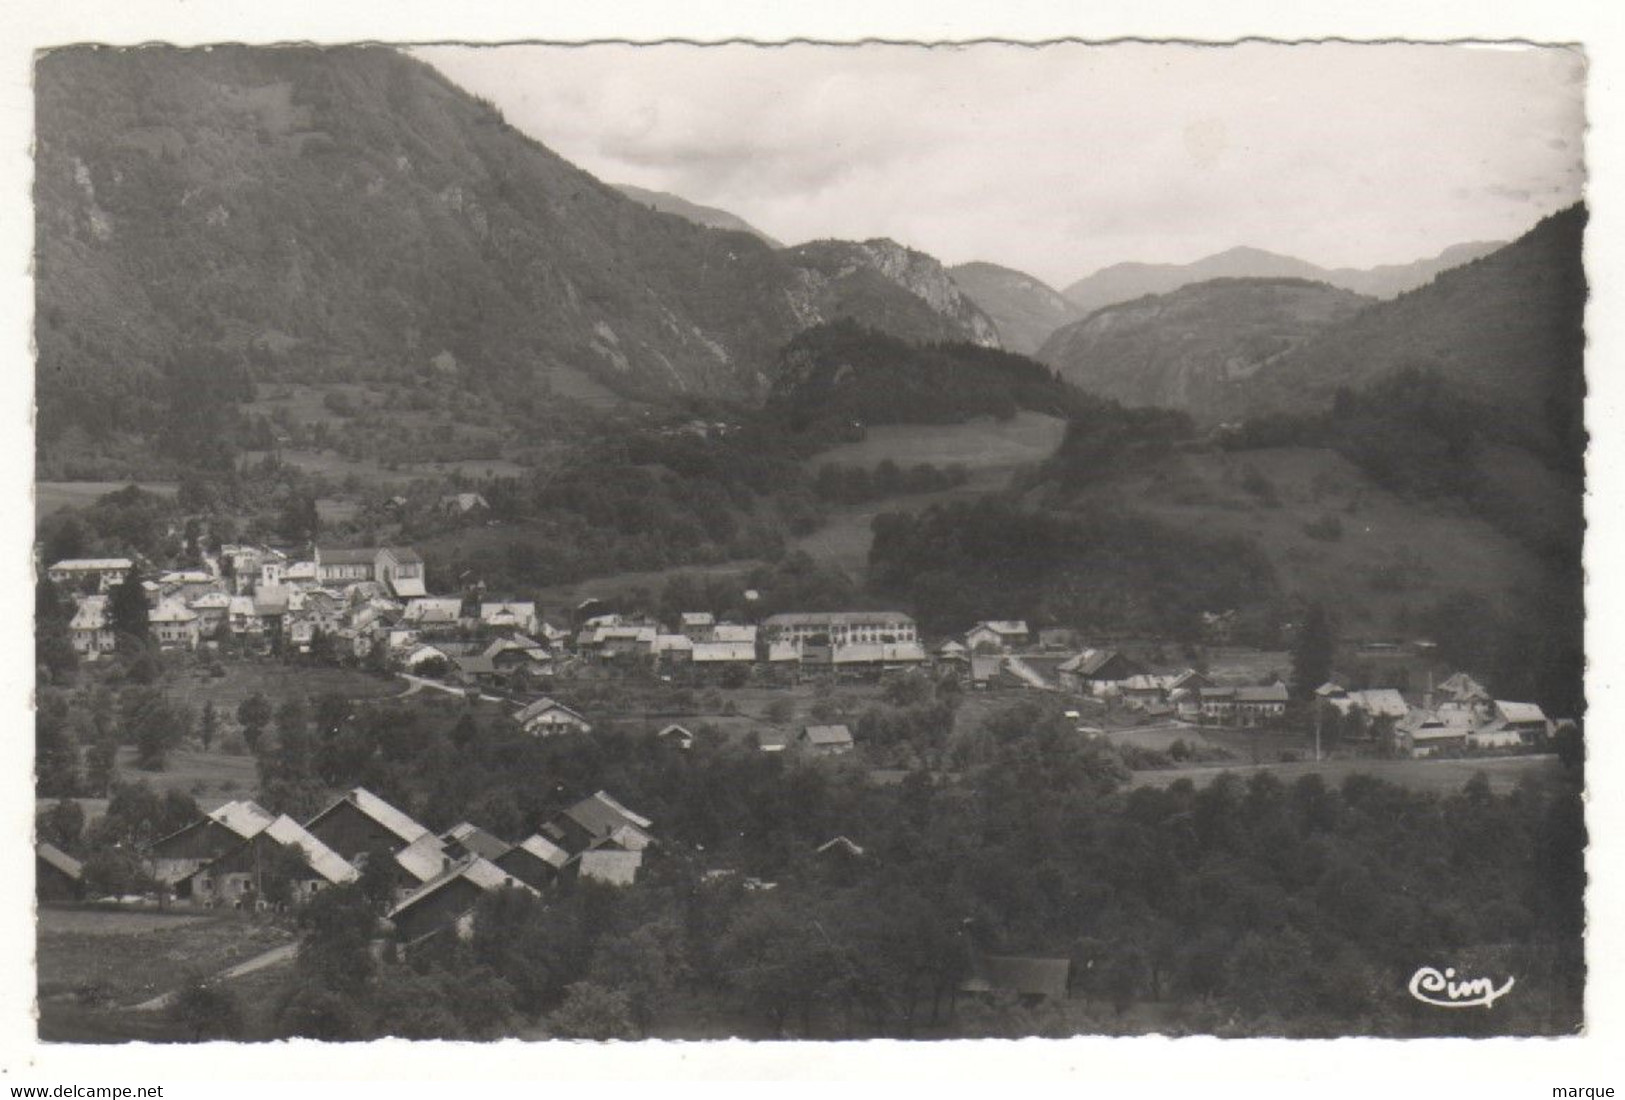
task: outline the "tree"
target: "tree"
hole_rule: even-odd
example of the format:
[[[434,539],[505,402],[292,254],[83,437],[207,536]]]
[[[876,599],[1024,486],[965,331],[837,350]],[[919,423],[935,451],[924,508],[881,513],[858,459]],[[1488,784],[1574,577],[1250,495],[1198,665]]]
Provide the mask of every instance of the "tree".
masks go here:
[[[642,1037],[632,1015],[629,999],[626,994],[608,989],[590,982],[576,982],[567,987],[564,1003],[546,1018],[550,1033],[561,1038],[600,1040],[632,1040]]]
[[[181,989],[169,1006],[168,1013],[170,1020],[185,1031],[192,1041],[233,1040],[240,1038],[243,1030],[243,1013],[235,995],[219,984],[203,980],[194,980]]]
[[[120,649],[129,652],[137,652],[147,647],[151,642],[147,600],[138,570],[132,568],[123,582],[113,587],[110,594],[108,609],[112,627]]]
[[[1328,681],[1331,675],[1336,646],[1335,630],[1323,605],[1317,602],[1311,606],[1294,642],[1292,653],[1292,687],[1294,695],[1303,701],[1311,698],[1316,688]]]
[[[49,674],[52,681],[58,681],[72,674],[78,666],[78,656],[73,647],[69,629],[74,611],[72,603],[49,578],[42,577],[36,585],[35,629],[36,645],[36,660]]]
[[[304,931],[297,954],[298,969],[315,982],[336,993],[352,994],[360,991],[372,976],[375,968],[370,946],[377,921],[369,899],[354,884],[338,886],[321,892],[300,912],[300,923]]]
[[[71,853],[80,849],[84,832],[85,819],[82,807],[76,800],[64,797],[36,816],[36,834],[39,840],[51,843],[64,851]]]
[[[255,692],[243,700],[238,706],[237,719],[243,730],[245,740],[252,751],[256,751],[261,736],[274,715],[269,701],[261,692]]]
[[[192,715],[189,709],[172,701],[159,689],[148,687],[127,688],[120,697],[120,719],[121,733],[125,742],[134,744],[137,750],[136,765],[143,770],[160,771],[166,766],[168,751],[187,737],[192,725]]]
[[[58,692],[45,692],[39,696],[35,726],[35,753],[36,793],[40,796],[66,796],[76,793],[78,778],[77,743],[70,725],[70,708],[67,698]]]
[[[211,748],[217,734],[219,722],[218,714],[213,701],[207,700],[202,710],[199,725],[199,736],[203,748],[206,752]]]

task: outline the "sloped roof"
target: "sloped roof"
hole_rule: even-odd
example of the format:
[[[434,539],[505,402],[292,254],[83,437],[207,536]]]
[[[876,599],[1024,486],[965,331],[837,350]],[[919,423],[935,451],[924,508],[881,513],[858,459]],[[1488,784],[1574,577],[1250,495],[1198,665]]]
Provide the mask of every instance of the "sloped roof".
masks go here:
[[[362,788],[358,787],[346,792],[315,817],[312,821],[320,820],[341,805],[347,803],[352,805],[362,813],[406,843],[411,843],[430,833],[428,829],[418,823],[383,799]]]
[[[40,841],[35,846],[37,857],[73,880],[81,880],[83,867],[81,862],[48,842]]]
[[[405,619],[414,622],[426,621],[437,622],[454,621],[460,617],[463,601],[457,597],[418,597],[408,601],[403,613]]]
[[[387,914],[390,919],[417,905],[459,879],[467,881],[482,891],[487,892],[507,887],[522,889],[534,895],[538,892],[512,876],[491,862],[478,856],[470,856],[443,868],[396,904]]]
[[[1352,706],[1365,711],[1375,717],[1405,718],[1410,709],[1400,692],[1394,689],[1369,689],[1364,691],[1349,692],[1346,697]]]
[[[556,869],[564,866],[569,861],[569,853],[540,834],[533,834],[517,846]]]
[[[818,846],[815,851],[820,854],[834,850],[844,851],[855,856],[860,856],[864,854],[864,848],[843,835],[838,835]]]
[[[681,623],[684,627],[697,626],[709,626],[715,624],[715,616],[709,612],[683,612],[680,617]]]
[[[1323,698],[1327,698],[1346,694],[1346,689],[1332,681],[1328,681],[1315,689],[1315,696]]]
[[[551,711],[560,711],[586,724],[586,719],[573,709],[550,698],[542,698],[531,703],[515,713],[514,720],[524,725]]]
[[[415,576],[408,577],[396,576],[389,582],[395,595],[404,598],[412,598],[424,596],[427,590],[422,578]]]
[[[1456,672],[1438,685],[1437,689],[1460,699],[1475,698],[1490,699],[1487,690],[1472,677],[1464,672]]]
[[[692,660],[696,663],[729,662],[754,662],[756,655],[755,642],[737,642],[715,641],[694,643],[692,649]]]
[[[362,565],[371,565],[375,563],[378,551],[374,548],[346,548],[324,549],[318,547],[316,551],[316,559],[319,565],[327,566]]]
[[[148,612],[148,621],[152,623],[177,622],[194,622],[198,617],[195,611],[178,602],[165,600]]]
[[[109,625],[108,600],[107,596],[89,596],[81,598],[77,603],[74,614],[70,623],[70,629],[87,630],[97,630]]]
[[[843,724],[811,725],[806,727],[804,731],[804,737],[809,744],[820,745],[849,744],[853,742],[853,737],[849,728]]]
[[[944,654],[962,654],[967,652],[967,648],[961,643],[953,639],[949,639],[939,646],[937,652]]]
[[[657,736],[663,738],[673,736],[678,737],[686,742],[692,742],[696,736],[682,724],[669,724],[658,731]]]
[[[194,609],[225,609],[231,606],[232,598],[224,592],[209,592],[192,599],[188,605]]]
[[[414,547],[385,547],[382,552],[387,554],[400,564],[423,564],[423,558]]]
[[[1289,699],[1289,692],[1285,685],[1278,682],[1274,684],[1261,686],[1244,686],[1236,688],[1236,698],[1238,703],[1286,703]]]
[[[448,857],[443,844],[439,838],[427,831],[396,853],[394,859],[398,866],[420,882],[428,882],[443,871]]]
[[[1539,704],[1520,702],[1511,702],[1498,700],[1493,703],[1497,713],[1507,723],[1544,723],[1548,720]]]
[[[223,804],[207,815],[213,820],[245,839],[249,839],[265,829],[276,820],[277,816],[250,800],[235,800]]]
[[[987,621],[979,622],[968,631],[967,635],[979,629],[986,629],[1002,636],[1009,635],[1027,635],[1029,631],[1026,621]]]
[[[692,651],[695,643],[688,636],[681,634],[657,634],[654,643],[654,652],[658,653]]]
[[[755,643],[758,635],[758,627],[747,624],[717,623],[713,631],[713,640],[719,642]]]
[[[627,824],[646,829],[653,825],[650,820],[632,812],[609,795],[606,791],[601,790],[590,796],[581,800],[563,812],[595,836],[605,837],[611,835],[615,829]]]
[[[800,652],[792,642],[780,641],[769,642],[768,649],[768,659],[770,663],[788,662],[799,661],[800,657]]]
[[[480,606],[480,621],[490,624],[500,619],[504,620],[525,621],[536,618],[536,607],[534,602],[482,602]]]
[[[280,815],[262,830],[266,835],[284,847],[297,847],[302,853],[308,866],[330,883],[335,884],[353,881],[360,875],[356,868],[286,815]]]
[[[970,657],[970,669],[973,680],[991,679],[998,674],[1003,665],[1003,659],[997,656],[977,654]]]
[[[456,842],[466,849],[489,860],[495,860],[508,851],[512,846],[498,837],[474,824],[465,821],[458,824],[443,835],[442,839],[449,842]]]
[[[127,570],[133,567],[133,560],[126,558],[95,558],[91,559],[64,559],[48,567],[48,571],[109,571],[121,569]]]
[[[851,625],[913,626],[914,619],[905,613],[894,611],[850,611],[846,612],[792,612],[773,615],[764,620],[763,625],[770,628],[780,628],[796,626],[809,627]]]

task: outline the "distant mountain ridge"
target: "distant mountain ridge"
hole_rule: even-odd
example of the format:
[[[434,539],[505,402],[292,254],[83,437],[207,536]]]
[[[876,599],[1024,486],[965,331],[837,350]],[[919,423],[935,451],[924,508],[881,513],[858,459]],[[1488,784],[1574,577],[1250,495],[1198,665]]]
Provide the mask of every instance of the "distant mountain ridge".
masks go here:
[[[959,286],[939,260],[884,238],[858,242],[821,239],[785,249],[780,255],[801,270],[820,312],[826,317],[849,317],[869,326],[907,337],[943,340],[964,339],[987,348],[1002,346],[996,324]],[[906,291],[932,314],[877,299],[869,290],[880,279]],[[937,336],[922,330],[939,329]],[[885,307],[880,313],[871,307]]]
[[[1082,389],[1133,406],[1159,406],[1186,411],[1201,417],[1227,391],[1324,329],[1356,314],[1373,300],[1327,284],[1299,278],[1217,278],[1103,308],[1051,334],[1036,358],[1058,370],[1063,378]]]
[[[1082,316],[1082,310],[1043,281],[1019,271],[986,262],[972,262],[951,267],[948,272],[960,289],[994,321],[1004,348],[1022,354],[1033,356],[1055,330]]]
[[[624,183],[614,183],[610,185],[635,201],[651,207],[660,212],[679,216],[704,227],[750,233],[774,249],[782,249],[784,245],[740,217],[722,209],[695,203],[671,193],[647,189]]]
[[[1442,271],[1468,262],[1502,247],[1506,242],[1472,242],[1453,245],[1437,255],[1405,264],[1383,265],[1369,269],[1343,268],[1327,269],[1303,260],[1246,246],[1233,248],[1187,264],[1151,264],[1130,262],[1112,265],[1069,285],[1061,293],[1084,313],[1149,294],[1164,294],[1190,284],[1216,278],[1300,278],[1318,281],[1375,298],[1390,298],[1426,283]]]

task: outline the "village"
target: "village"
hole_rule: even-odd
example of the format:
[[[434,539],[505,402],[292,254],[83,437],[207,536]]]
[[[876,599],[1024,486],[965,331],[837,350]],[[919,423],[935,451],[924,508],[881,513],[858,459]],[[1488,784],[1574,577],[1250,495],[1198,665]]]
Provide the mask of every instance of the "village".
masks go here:
[[[421,556],[410,547],[316,548],[309,561],[263,546],[225,545],[195,570],[144,570],[129,558],[60,560],[43,571],[75,603],[68,633],[74,650],[91,668],[120,650],[113,605],[138,586],[155,648],[223,662],[273,659],[353,666],[405,682],[407,693],[487,705],[533,739],[589,737],[604,717],[594,705],[621,691],[671,696],[748,690],[782,721],[755,721],[744,737],[760,753],[861,761],[876,782],[897,782],[896,757],[866,757],[861,724],[832,702],[842,693],[914,682],[985,698],[1034,697],[1058,712],[1077,740],[1110,743],[1137,769],[1188,765],[1265,767],[1296,762],[1516,756],[1548,752],[1561,727],[1533,704],[1497,699],[1465,671],[1434,680],[1426,647],[1365,646],[1358,688],[1330,680],[1296,701],[1277,668],[1258,676],[1257,661],[1182,666],[1137,655],[1145,646],[1081,645],[1080,631],[1008,621],[977,621],[955,637],[922,639],[913,617],[898,611],[860,610],[770,614],[754,622],[726,622],[705,611],[684,612],[670,623],[591,599],[550,622],[533,602],[488,599],[483,592],[432,596]],[[586,791],[524,836],[502,837],[467,819],[437,833],[364,788],[356,786],[302,822],[243,798],[228,799],[141,849],[149,890],[122,903],[181,909],[290,910],[370,872],[387,884],[386,934],[408,950],[443,935],[464,936],[481,897],[508,888],[538,896],[578,880],[630,888],[657,844],[653,823],[604,790]],[[1041,959],[1007,959],[978,954],[970,980],[1032,996],[1064,996],[1065,972]],[[82,861],[43,840],[37,848],[41,900],[69,902],[87,898]],[[651,719],[648,725],[662,751],[683,753],[716,726]],[[818,858],[861,859],[866,839],[834,834],[816,848]],[[820,700],[798,725],[784,721],[796,708],[771,703],[775,696]],[[1419,691],[1366,683],[1411,682],[1414,668],[1428,668]],[[747,876],[749,889],[770,890],[774,883]],[[1208,617],[1221,639],[1225,616]]]

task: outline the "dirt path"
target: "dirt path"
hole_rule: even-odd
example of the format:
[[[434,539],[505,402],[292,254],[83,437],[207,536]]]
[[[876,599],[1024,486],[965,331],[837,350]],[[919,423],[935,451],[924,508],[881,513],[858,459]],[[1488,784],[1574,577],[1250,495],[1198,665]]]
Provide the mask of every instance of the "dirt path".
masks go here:
[[[288,943],[272,949],[226,969],[214,977],[216,981],[230,980],[290,961],[297,955],[298,943]],[[170,991],[134,1006],[136,1011],[152,1011],[166,1008],[176,996],[176,991]]]

